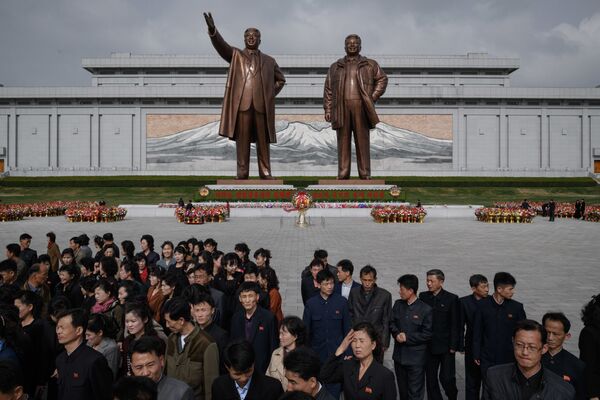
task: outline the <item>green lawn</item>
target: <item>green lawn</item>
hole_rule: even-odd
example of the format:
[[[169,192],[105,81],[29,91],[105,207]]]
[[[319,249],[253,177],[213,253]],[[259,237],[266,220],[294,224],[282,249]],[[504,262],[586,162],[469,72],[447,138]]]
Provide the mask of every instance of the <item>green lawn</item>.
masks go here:
[[[21,203],[60,200],[104,200],[111,204],[156,204],[164,202],[176,202],[180,196],[186,201],[191,198],[197,198],[197,191],[200,186],[216,182],[216,177],[146,177],[72,177],[50,178],[8,178],[0,179],[0,199],[2,203]],[[490,205],[497,201],[520,201],[525,198],[531,201],[546,201],[552,197],[556,201],[574,202],[577,198],[584,198],[587,204],[600,204],[600,186],[588,178],[450,178],[428,177],[388,177],[385,182],[396,184],[401,187],[403,192],[401,197],[412,203],[416,203],[420,199],[423,204],[475,204]],[[310,177],[285,178],[285,183],[300,186],[315,183],[318,178]]]

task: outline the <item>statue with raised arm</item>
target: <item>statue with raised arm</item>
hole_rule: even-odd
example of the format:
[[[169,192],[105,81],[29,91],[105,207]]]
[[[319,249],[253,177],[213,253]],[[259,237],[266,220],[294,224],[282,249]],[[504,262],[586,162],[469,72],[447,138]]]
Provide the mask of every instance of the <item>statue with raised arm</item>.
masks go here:
[[[285,83],[285,79],[275,60],[271,57],[258,50],[261,40],[261,35],[259,30],[255,28],[248,28],[244,33],[245,48],[241,50],[231,46],[225,41],[217,30],[211,13],[204,13],[210,39],[214,47],[221,57],[230,64],[223,102],[219,131],[220,135],[236,141],[237,165],[237,179],[248,179],[249,174],[250,148],[251,143],[256,143],[259,176],[263,179],[272,179],[270,163],[270,143],[276,143],[275,118],[275,97],[281,90]]]
[[[387,86],[388,78],[376,61],[367,58],[360,55],[361,47],[361,38],[357,35],[353,34],[346,37],[345,42],[346,56],[330,66],[325,83],[323,103],[326,121],[331,122],[332,128],[337,131],[338,163],[338,179],[349,179],[351,168],[351,143],[353,134],[356,151],[359,177],[363,179],[371,179],[370,156],[370,129],[374,129],[379,120],[375,108],[375,103],[384,93]]]

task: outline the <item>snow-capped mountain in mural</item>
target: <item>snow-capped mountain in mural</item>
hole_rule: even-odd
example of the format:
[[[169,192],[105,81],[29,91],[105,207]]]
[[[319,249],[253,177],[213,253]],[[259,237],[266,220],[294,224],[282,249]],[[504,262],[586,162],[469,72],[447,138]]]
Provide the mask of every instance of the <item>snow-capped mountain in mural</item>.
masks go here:
[[[277,143],[271,145],[271,162],[286,164],[300,162],[304,165],[337,165],[337,145],[336,132],[332,130],[329,123],[321,122],[297,122],[277,121],[276,125],[277,135]],[[207,157],[214,160],[235,159],[235,142],[218,135],[218,121],[203,126],[161,138],[147,138],[147,164],[186,163],[204,161]],[[405,163],[424,164],[441,164],[452,163],[452,141],[431,138],[421,134],[382,123],[370,132],[371,160],[400,159]]]

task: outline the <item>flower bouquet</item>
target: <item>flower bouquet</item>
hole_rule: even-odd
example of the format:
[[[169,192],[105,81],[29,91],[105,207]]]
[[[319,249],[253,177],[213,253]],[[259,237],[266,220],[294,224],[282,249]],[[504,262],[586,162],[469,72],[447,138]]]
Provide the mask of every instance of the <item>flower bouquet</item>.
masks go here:
[[[427,213],[422,207],[402,206],[376,206],[372,208],[371,215],[376,222],[381,223],[423,223]]]
[[[306,191],[301,190],[294,193],[291,200],[292,205],[299,213],[296,223],[297,226],[304,227],[308,226],[308,223],[306,219],[306,215],[307,210],[311,207],[313,203],[313,199],[311,195]]]

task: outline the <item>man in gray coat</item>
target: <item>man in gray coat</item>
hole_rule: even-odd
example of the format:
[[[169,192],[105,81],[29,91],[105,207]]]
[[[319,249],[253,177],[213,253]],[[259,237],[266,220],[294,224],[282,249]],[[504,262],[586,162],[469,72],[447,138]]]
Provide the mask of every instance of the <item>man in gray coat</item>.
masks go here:
[[[194,400],[194,393],[191,387],[179,380],[169,377],[164,374],[165,358],[165,344],[160,338],[151,336],[145,336],[134,342],[131,352],[131,363],[132,371],[135,376],[142,376],[150,378],[157,383],[158,389],[158,400]]]

